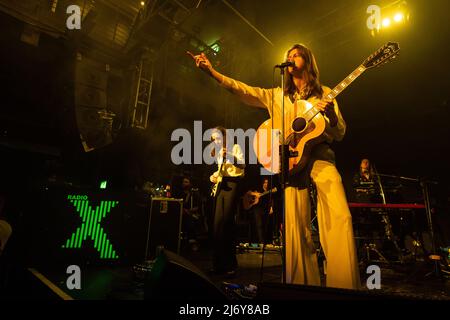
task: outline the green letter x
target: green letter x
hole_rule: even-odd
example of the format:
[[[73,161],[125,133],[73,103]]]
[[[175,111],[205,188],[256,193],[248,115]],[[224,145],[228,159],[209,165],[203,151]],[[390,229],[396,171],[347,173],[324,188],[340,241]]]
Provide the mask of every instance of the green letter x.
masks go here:
[[[115,259],[119,258],[106,236],[106,234],[99,223],[111,210],[114,207],[120,202],[116,201],[101,201],[100,205],[93,210],[89,204],[89,200],[70,200],[76,209],[82,219],[82,225],[76,229],[76,230],[63,246],[63,248],[80,248],[83,241],[87,239],[88,235],[94,242],[94,247],[99,251],[101,259]]]

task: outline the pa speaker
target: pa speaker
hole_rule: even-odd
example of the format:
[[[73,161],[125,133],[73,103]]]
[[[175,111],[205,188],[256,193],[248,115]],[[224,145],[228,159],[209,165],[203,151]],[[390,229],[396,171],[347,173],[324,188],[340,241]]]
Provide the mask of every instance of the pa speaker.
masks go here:
[[[76,122],[83,147],[86,152],[106,146],[112,142],[112,124],[114,120],[115,114],[107,110],[111,104],[110,102],[108,89],[112,90],[109,86],[111,76],[107,70],[110,68],[107,64],[82,56],[79,53],[75,62],[74,73],[74,81],[73,85],[74,91],[74,106],[76,118]],[[118,87],[115,91],[121,91]]]
[[[164,300],[187,301],[226,301],[226,296],[204,273],[187,260],[176,254],[168,250],[162,249],[155,261],[152,270],[149,274],[145,282],[145,287],[144,296],[145,300]]]
[[[102,119],[101,113],[99,113],[99,109],[82,107],[76,107],[76,118],[82,144],[86,152],[91,151],[96,148],[102,147],[112,143],[112,129],[111,122],[106,119]]]

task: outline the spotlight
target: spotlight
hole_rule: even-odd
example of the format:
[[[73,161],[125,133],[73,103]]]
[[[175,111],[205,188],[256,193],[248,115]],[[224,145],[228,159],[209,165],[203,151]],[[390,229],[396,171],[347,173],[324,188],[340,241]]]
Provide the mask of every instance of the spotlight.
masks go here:
[[[402,13],[397,13],[396,15],[395,13],[394,20],[395,22],[399,22],[403,20],[404,17]]]
[[[216,53],[218,53],[220,50],[220,45],[218,43],[214,43],[211,47],[212,50]]]
[[[391,28],[396,27],[402,26],[403,27],[407,25],[410,19],[410,13],[406,1],[402,0],[398,0],[393,3],[382,8],[376,5],[371,5],[367,8],[367,12],[369,16],[366,21],[367,28],[371,31],[371,35],[374,36],[379,33]]]
[[[142,7],[145,6],[145,1],[141,1],[140,4]]]

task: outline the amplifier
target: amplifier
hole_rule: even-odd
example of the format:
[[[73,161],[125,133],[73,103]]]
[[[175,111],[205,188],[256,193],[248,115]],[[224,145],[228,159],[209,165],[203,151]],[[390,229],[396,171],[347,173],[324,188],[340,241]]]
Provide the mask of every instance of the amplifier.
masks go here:
[[[182,224],[183,199],[168,198],[162,197],[152,197],[151,201],[149,222],[147,236],[147,241],[145,253],[145,260],[150,260],[156,258],[158,251],[162,248],[168,249],[173,252],[180,253]]]

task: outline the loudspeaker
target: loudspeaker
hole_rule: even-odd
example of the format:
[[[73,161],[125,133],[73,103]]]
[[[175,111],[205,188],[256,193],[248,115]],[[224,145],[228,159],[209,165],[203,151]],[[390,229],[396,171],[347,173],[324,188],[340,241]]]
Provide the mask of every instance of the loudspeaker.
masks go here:
[[[168,250],[163,249],[158,256],[145,282],[144,300],[164,300],[187,301],[226,301],[227,299],[224,293],[200,270],[190,262],[178,255]]]
[[[99,148],[112,143],[112,128],[109,122],[101,117],[98,109],[94,108],[90,108],[78,106],[76,109],[76,118],[81,141],[85,151],[87,152],[92,150],[96,148]]]
[[[105,146],[112,143],[112,124],[113,118],[110,119],[104,115],[108,105],[108,85],[109,77],[106,64],[84,57],[78,54],[75,65],[74,78],[74,98],[76,121],[83,147],[86,152]]]
[[[148,236],[145,255],[145,260],[154,259],[156,256],[158,247],[163,247],[179,254],[181,245],[182,218],[183,200],[179,199],[156,197],[152,197],[150,208],[150,216],[148,230]]]
[[[257,295],[255,299],[268,301],[273,300],[387,300],[385,299],[393,300],[405,299],[407,298],[381,293],[377,290],[367,291],[363,291],[335,288],[329,288],[313,286],[289,284],[273,283],[259,283],[258,288]]]

